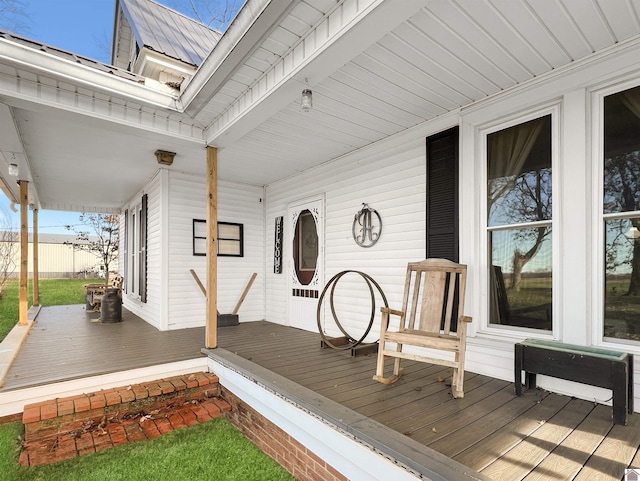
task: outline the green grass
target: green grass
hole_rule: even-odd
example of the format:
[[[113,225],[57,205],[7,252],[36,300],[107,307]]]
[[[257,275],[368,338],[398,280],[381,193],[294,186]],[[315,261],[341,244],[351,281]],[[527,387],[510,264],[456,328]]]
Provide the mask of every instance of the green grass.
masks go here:
[[[81,304],[85,304],[85,299],[83,285],[89,283],[100,283],[105,282],[101,279],[96,280],[90,279],[41,279],[39,284],[40,286],[40,304],[46,306]],[[19,315],[19,281],[15,280],[9,280],[5,286],[3,298],[0,301],[0,341],[5,337],[18,321]],[[33,303],[33,288],[31,280],[29,281],[28,294],[28,304],[30,307]]]
[[[295,480],[292,476],[245,437],[223,417],[210,422],[173,431],[157,439],[124,445],[47,466],[35,467],[21,467],[18,462],[23,426],[17,422],[0,425],[0,480],[5,481],[131,481],[163,480],[261,481]],[[85,302],[83,283],[101,283],[103,280],[77,279],[42,279],[40,283],[40,300],[42,306],[81,304]],[[9,281],[5,288],[4,296],[0,301],[0,341],[11,330],[18,320],[19,281]],[[32,286],[29,282],[29,305],[32,305]]]
[[[268,481],[291,480],[295,479],[273,460],[265,455],[259,448],[249,441],[225,418],[219,418],[210,422],[187,428],[178,429],[153,440],[128,444],[50,465],[37,467],[20,467],[17,461],[22,427],[18,422],[0,426],[0,472],[4,481],[138,481],[158,480]]]

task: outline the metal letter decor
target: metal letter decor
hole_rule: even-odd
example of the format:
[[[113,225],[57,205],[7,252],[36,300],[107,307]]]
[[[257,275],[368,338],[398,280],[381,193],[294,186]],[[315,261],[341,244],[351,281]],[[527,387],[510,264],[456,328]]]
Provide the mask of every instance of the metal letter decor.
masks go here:
[[[382,221],[378,212],[364,203],[362,209],[355,214],[352,231],[353,237],[355,241],[359,246],[367,248],[372,246],[377,242],[380,237],[382,228]]]

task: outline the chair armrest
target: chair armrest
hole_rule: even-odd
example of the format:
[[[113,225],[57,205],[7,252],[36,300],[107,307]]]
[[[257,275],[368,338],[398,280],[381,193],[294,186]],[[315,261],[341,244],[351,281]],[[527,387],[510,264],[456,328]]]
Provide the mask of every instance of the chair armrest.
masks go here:
[[[382,313],[393,314],[399,316],[404,316],[404,312],[402,311],[391,309],[387,307],[381,307],[381,311]]]

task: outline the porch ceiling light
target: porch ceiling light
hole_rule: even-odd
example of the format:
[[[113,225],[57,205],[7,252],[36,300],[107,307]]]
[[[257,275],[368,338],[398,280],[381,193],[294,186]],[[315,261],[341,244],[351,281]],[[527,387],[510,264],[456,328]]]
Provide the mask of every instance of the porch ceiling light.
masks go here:
[[[301,101],[301,107],[304,112],[309,112],[312,108],[312,91],[308,87],[302,90]],[[308,81],[309,80],[305,79],[305,82],[308,86]]]
[[[10,175],[14,177],[17,177],[19,174],[19,168],[17,164],[15,163],[10,163],[9,166],[8,170]]]
[[[624,234],[628,239],[635,240],[640,239],[640,231],[637,227],[633,226]]]

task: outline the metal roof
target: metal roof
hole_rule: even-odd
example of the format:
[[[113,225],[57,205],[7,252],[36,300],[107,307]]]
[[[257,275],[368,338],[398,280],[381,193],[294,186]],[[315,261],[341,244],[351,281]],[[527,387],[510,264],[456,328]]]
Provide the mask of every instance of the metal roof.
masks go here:
[[[212,50],[222,35],[221,33],[152,0],[120,0],[123,11],[132,29],[137,42],[140,47],[146,47],[154,51],[195,66],[199,66]]]
[[[78,64],[98,70],[102,72],[111,74],[115,76],[141,84],[145,84],[145,78],[129,71],[112,65],[107,64],[55,47],[24,37],[8,32],[0,31],[0,37],[25,47],[31,48]]]

